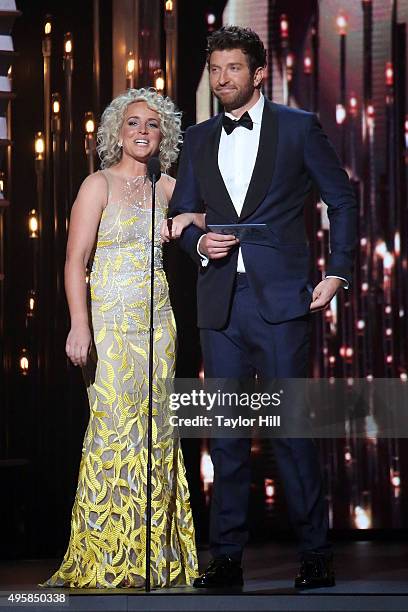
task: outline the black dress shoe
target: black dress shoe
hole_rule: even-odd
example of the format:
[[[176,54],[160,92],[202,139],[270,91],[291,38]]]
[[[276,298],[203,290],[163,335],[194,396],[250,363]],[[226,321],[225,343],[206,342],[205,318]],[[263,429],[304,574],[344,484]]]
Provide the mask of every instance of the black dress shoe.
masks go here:
[[[332,557],[323,554],[315,553],[310,553],[302,559],[301,566],[298,574],[295,579],[295,588],[302,589],[306,589],[322,587],[331,587],[335,585],[335,576]]]
[[[212,560],[203,574],[194,580],[193,586],[196,588],[221,588],[242,586],[243,582],[242,569],[239,562],[233,559],[227,555],[223,555]]]

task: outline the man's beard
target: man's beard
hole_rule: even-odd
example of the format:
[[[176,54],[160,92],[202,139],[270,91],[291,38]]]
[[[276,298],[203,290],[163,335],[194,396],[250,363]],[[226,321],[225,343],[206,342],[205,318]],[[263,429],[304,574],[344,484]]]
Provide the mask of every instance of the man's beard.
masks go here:
[[[238,109],[244,106],[249,102],[253,95],[255,89],[251,81],[245,88],[241,90],[237,90],[236,95],[232,98],[231,98],[224,104],[220,96],[214,91],[213,93],[224,107],[225,111],[228,112]]]

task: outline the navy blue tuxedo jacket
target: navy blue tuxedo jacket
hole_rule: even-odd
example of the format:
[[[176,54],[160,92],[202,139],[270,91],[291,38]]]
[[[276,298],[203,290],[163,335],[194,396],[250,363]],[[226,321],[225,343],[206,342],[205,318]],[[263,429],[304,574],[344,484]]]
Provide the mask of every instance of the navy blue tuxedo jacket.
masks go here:
[[[241,214],[238,216],[222,178],[218,165],[218,150],[222,126],[222,114],[187,129],[180,161],[177,180],[169,211],[170,216],[185,212],[206,212],[206,224],[249,223],[263,223],[268,225],[270,239],[256,244],[240,244],[249,283],[255,293],[260,314],[267,321],[274,323],[286,321],[305,315],[309,310],[312,288],[310,277],[311,264],[304,220],[304,203],[314,183],[327,206],[330,223],[330,255],[325,274],[340,276],[351,282],[352,267],[357,238],[357,205],[352,186],[333,149],[314,114],[273,103],[265,99],[258,152],[254,169]],[[207,267],[202,267],[196,248],[198,240],[204,232],[192,225],[185,229],[180,239],[180,245],[199,265],[197,292],[198,312],[198,326],[202,328],[220,329],[227,324],[235,278],[238,252],[237,247],[225,258],[210,261]]]

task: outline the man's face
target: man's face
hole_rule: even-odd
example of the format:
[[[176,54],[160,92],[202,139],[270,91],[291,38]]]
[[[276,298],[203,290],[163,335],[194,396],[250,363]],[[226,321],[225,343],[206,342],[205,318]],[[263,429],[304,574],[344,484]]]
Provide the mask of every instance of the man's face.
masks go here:
[[[259,84],[262,79],[263,73],[263,68],[258,68],[254,75],[251,74],[248,63],[248,59],[241,49],[233,49],[229,50],[217,50],[212,52],[209,62],[209,70],[210,86],[212,91],[227,111],[238,109],[248,103],[254,94],[255,86]]]

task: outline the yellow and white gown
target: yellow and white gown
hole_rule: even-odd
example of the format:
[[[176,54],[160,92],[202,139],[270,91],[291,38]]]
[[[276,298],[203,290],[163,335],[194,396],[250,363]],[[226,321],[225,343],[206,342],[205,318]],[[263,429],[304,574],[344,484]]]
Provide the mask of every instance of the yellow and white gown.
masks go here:
[[[90,409],[90,419],[85,436],[77,490],[72,513],[71,534],[67,551],[60,568],[43,586],[90,588],[143,586],[145,573],[148,376],[151,209],[151,185],[147,177],[120,178],[108,170],[103,170],[109,189],[108,201],[101,218],[90,279],[90,291],[95,357],[84,370]],[[152,560],[151,586],[159,587],[192,583],[198,572],[194,527],[181,447],[168,425],[168,408],[160,381],[174,377],[176,346],[176,328],[169,297],[168,286],[162,264],[162,248],[160,242],[160,225],[167,212],[167,200],[159,184],[157,190],[155,246],[155,301],[152,494]],[[164,176],[162,180],[174,180]]]

